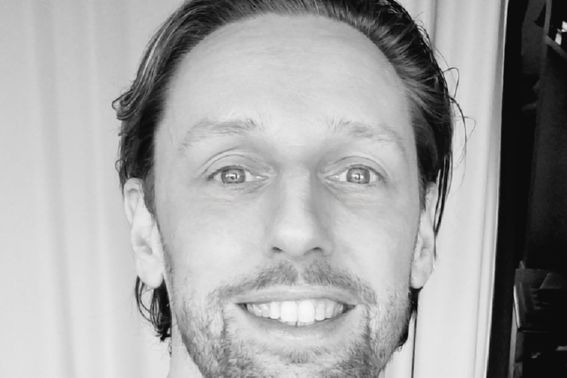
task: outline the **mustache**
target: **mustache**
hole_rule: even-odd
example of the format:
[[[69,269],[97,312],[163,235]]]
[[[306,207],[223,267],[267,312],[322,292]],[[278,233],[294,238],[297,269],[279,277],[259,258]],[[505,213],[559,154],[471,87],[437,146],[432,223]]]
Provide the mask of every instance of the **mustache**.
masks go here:
[[[371,287],[358,277],[351,273],[334,268],[326,261],[316,261],[303,268],[300,268],[288,261],[281,261],[276,265],[262,269],[251,277],[247,277],[240,279],[236,284],[224,285],[216,289],[212,296],[223,300],[244,293],[261,290],[274,286],[293,286],[298,284],[315,286],[339,288],[359,298],[366,304],[371,305],[376,305],[377,301],[375,292]]]

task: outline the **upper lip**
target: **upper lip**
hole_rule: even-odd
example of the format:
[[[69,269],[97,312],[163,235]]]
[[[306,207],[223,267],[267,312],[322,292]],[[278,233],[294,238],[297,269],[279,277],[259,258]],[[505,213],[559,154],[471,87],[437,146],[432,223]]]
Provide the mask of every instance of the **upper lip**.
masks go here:
[[[348,292],[342,289],[331,287],[305,286],[277,286],[241,294],[233,297],[234,302],[239,304],[250,303],[280,302],[287,301],[297,301],[311,299],[328,299],[351,306],[358,304],[360,302],[358,297],[353,293]]]

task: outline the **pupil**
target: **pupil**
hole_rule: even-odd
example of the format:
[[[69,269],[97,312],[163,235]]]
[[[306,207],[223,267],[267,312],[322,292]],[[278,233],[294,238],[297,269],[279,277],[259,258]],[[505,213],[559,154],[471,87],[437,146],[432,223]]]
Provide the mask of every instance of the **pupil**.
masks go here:
[[[225,183],[229,184],[236,183],[242,183],[244,180],[244,175],[242,171],[242,169],[231,168],[224,171],[223,170],[222,177],[222,182]]]
[[[369,178],[369,174],[367,170],[360,168],[353,168],[348,171],[347,178],[348,181],[356,183],[367,183],[370,181]]]

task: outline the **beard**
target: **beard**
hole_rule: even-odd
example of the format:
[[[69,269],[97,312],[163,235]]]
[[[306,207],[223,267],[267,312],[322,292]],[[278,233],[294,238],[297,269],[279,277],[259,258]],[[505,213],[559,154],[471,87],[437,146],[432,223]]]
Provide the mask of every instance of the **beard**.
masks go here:
[[[171,298],[174,314],[174,323],[188,353],[204,377],[351,377],[378,377],[396,349],[404,344],[407,338],[410,319],[414,308],[413,294],[406,289],[389,289],[378,294],[369,286],[351,274],[333,269],[327,262],[317,262],[300,271],[289,262],[282,262],[278,265],[261,271],[252,278],[246,278],[235,284],[219,287],[200,300],[193,295],[176,297],[182,290],[173,290]],[[278,285],[294,286],[298,283],[339,288],[349,291],[362,299],[362,311],[364,315],[352,330],[353,337],[340,347],[322,348],[306,351],[290,350],[274,352],[269,347],[248,341],[234,325],[235,321],[226,309],[229,298],[235,295]]]

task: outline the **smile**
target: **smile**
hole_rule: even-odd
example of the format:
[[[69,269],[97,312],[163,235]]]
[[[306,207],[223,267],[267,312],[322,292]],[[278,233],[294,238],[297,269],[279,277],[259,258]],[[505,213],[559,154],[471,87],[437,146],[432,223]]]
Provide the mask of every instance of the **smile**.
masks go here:
[[[257,317],[265,318],[275,320],[288,325],[299,327],[313,325],[313,324],[337,317],[347,311],[352,307],[329,299],[304,299],[296,301],[275,301],[260,303],[246,303],[242,305],[249,313]]]
[[[232,306],[228,306],[226,311],[231,320],[231,326],[241,335],[245,335],[246,339],[264,346],[275,353],[305,352],[339,347],[356,335],[355,330],[364,325],[364,307],[359,297],[354,293],[340,288],[319,286],[297,285],[282,285],[251,291],[236,295],[231,298]]]

